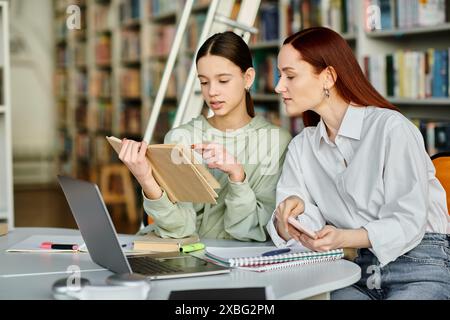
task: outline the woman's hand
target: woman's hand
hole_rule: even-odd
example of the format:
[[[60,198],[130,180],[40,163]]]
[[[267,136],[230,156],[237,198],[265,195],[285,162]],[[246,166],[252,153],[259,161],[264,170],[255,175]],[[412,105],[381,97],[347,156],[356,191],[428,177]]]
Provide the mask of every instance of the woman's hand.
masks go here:
[[[150,163],[146,156],[147,145],[146,141],[138,142],[132,140],[124,139],[122,141],[122,146],[119,154],[119,158],[128,168],[133,175],[137,180],[143,189],[146,196],[152,199],[157,199],[161,197],[162,191],[152,174],[152,168]]]
[[[300,241],[300,236],[303,234],[288,223],[288,218],[291,217],[297,218],[296,217],[304,212],[304,203],[302,199],[296,196],[290,196],[283,201],[279,204],[276,210],[276,228],[280,236],[286,241],[292,238],[297,239],[295,240]]]
[[[309,237],[305,234],[301,234],[299,238],[299,242],[306,247],[314,251],[322,252],[340,248],[349,247],[346,245],[348,242],[348,234],[345,229],[339,229],[335,227],[327,224],[324,228],[317,232],[318,238],[315,240]]]
[[[236,182],[243,182],[245,179],[245,172],[243,166],[237,161],[235,157],[228,153],[224,146],[216,143],[209,143],[207,144],[193,144],[192,149],[201,154],[203,158],[206,162],[208,168],[214,169],[216,168],[228,174],[231,181]]]

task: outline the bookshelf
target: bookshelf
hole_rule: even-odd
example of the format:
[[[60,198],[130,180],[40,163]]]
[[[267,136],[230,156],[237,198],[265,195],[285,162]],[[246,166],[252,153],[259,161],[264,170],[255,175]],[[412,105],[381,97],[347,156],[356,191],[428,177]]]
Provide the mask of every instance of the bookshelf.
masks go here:
[[[11,121],[10,82],[9,30],[9,7],[7,2],[0,2],[0,177],[2,181],[0,185],[0,219],[7,219],[8,229],[13,229],[14,225],[14,211],[12,169],[12,144]]]
[[[55,92],[59,122],[59,147],[60,171],[93,180],[97,178],[99,169],[103,164],[119,161],[106,142],[105,135],[142,139],[170,49],[183,6],[184,1],[144,0],[113,0],[77,1],[81,9],[86,14],[84,30],[76,35],[65,28],[65,9],[69,0],[56,0],[55,23],[56,38],[55,45]],[[398,19],[390,18],[390,27],[372,31],[366,29],[365,13],[367,4],[379,4],[384,11],[386,3],[403,3],[410,0],[262,0],[257,20],[255,24],[260,30],[259,34],[252,36],[249,43],[258,77],[251,89],[256,112],[275,124],[283,126],[296,135],[302,128],[302,119],[289,119],[285,113],[284,106],[274,91],[277,80],[276,57],[283,40],[290,34],[306,27],[324,25],[336,30],[348,41],[363,68],[366,56],[372,56],[374,52],[383,55],[393,54],[401,49],[405,51],[422,51],[432,47],[441,50],[450,48],[448,33],[450,26],[448,19],[436,25],[422,25],[403,19],[401,24],[396,24]],[[152,143],[160,143],[171,126],[190,64],[195,54],[195,46],[205,18],[209,0],[198,0],[195,4],[183,44],[163,104]],[[390,96],[386,93],[387,98],[400,108],[402,112],[413,120],[422,119],[445,121],[450,119],[450,97],[430,97],[419,99],[409,96]],[[382,12],[382,23],[386,23],[386,15]]]
[[[450,110],[449,67],[448,58],[450,51],[450,40],[448,36],[450,29],[450,0],[424,1],[409,0],[406,7],[406,0],[381,1],[366,1],[366,5],[377,3],[380,5],[381,25],[374,29],[366,29],[360,31],[360,61],[369,79],[380,92],[418,126],[422,133],[430,156],[438,151],[450,151]],[[362,25],[367,26],[364,15]]]

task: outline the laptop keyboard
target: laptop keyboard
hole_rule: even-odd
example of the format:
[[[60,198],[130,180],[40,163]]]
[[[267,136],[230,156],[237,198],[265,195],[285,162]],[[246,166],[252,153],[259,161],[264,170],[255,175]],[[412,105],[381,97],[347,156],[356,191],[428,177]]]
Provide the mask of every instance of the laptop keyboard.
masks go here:
[[[133,272],[143,274],[164,274],[177,272],[181,271],[181,269],[167,265],[167,264],[160,262],[153,258],[149,257],[137,257],[133,258],[128,258],[128,261]]]

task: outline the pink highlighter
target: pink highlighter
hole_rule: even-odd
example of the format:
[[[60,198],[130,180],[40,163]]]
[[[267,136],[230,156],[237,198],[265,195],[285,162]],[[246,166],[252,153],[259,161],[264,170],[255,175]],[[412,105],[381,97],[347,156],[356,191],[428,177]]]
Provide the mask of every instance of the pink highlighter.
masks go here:
[[[40,246],[41,249],[46,249],[65,250],[78,250],[78,245],[74,244],[57,244],[50,242],[42,242]]]

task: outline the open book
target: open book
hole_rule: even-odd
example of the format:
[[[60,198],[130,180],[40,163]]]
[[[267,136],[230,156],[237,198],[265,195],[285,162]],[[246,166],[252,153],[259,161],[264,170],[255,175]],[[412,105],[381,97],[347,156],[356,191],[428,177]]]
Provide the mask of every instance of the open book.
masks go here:
[[[177,144],[154,144],[148,146],[146,155],[149,160],[152,167],[153,176],[160,186],[165,191],[172,202],[215,203],[218,196],[214,189],[219,189],[220,185],[204,165],[195,163],[194,158],[193,151],[190,149]],[[108,141],[118,154],[121,148],[121,140],[115,137],[106,137]]]

